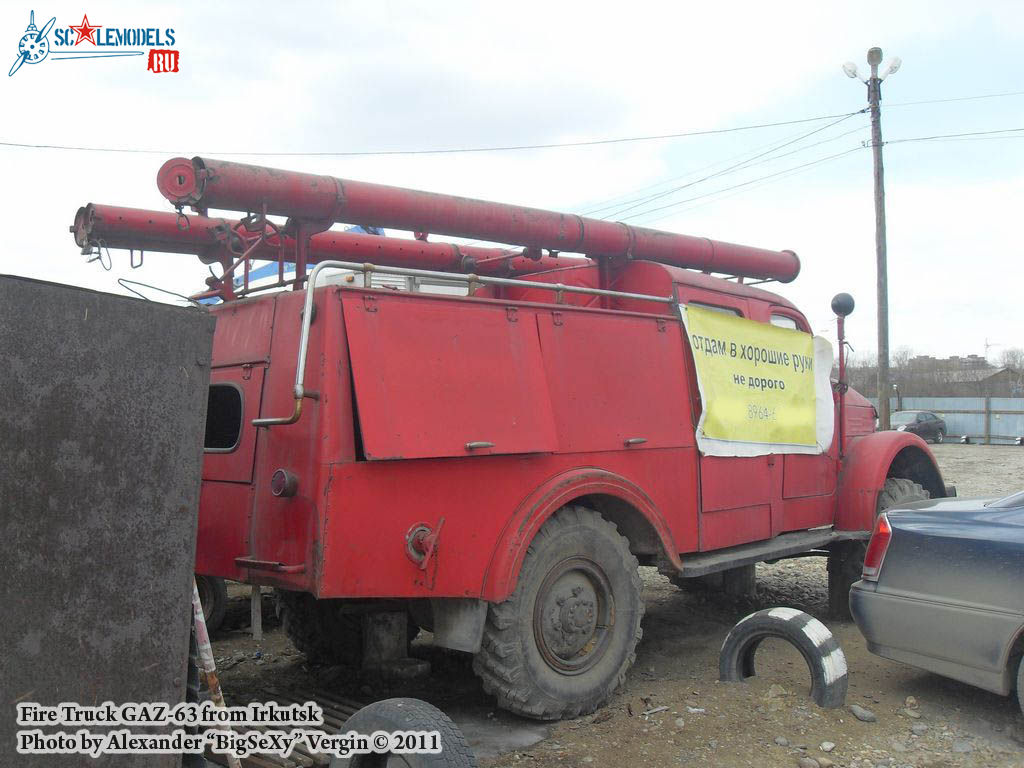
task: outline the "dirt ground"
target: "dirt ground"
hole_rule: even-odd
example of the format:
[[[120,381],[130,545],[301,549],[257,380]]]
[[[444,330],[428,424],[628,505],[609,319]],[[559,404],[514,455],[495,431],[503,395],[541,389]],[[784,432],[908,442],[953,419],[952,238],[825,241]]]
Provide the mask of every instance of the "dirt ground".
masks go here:
[[[341,668],[313,668],[292,648],[279,627],[268,628],[258,649],[244,631],[230,632],[213,643],[225,688],[235,699],[262,698],[277,689],[326,690],[365,702],[398,694],[422,697],[440,706],[461,724],[486,768],[514,766],[712,766],[894,768],[1024,766],[1024,721],[1015,701],[870,655],[854,624],[828,621],[824,559],[805,558],[758,566],[758,599],[729,602],[720,595],[680,591],[652,568],[643,568],[647,611],[636,663],[622,689],[598,713],[576,720],[541,726],[496,710],[473,675],[469,656],[431,648],[428,635],[415,642],[414,653],[432,661],[430,678],[398,689]],[[874,712],[877,722],[861,722],[846,709],[821,710],[806,696],[810,677],[800,655],[782,642],[764,644],[757,654],[758,677],[742,685],[717,682],[718,650],[732,624],[756,609],[785,605],[805,610],[827,623],[842,645],[851,672],[847,705],[857,704]],[[1024,488],[1024,448],[947,444],[934,447],[947,483],[956,484],[960,496],[1000,495]],[[647,716],[642,713],[664,705],[667,709]]]

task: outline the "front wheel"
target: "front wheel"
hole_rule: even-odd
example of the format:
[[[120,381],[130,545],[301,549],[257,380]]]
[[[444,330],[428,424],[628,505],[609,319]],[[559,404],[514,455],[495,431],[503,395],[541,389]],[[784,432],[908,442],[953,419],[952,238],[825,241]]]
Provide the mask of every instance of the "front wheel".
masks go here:
[[[827,560],[829,612],[833,618],[850,620],[849,593],[853,583],[860,579],[866,550],[866,542],[855,541],[842,543],[832,548]],[[887,478],[879,494],[876,507],[876,516],[885,510],[907,503],[930,499],[930,494],[922,486],[907,478]]]
[[[594,511],[580,506],[564,507],[543,525],[527,551],[515,591],[506,601],[490,606],[481,649],[474,659],[474,670],[481,678],[485,691],[495,696],[500,707],[527,717],[550,720],[590,713],[603,704],[624,679],[635,658],[635,648],[642,634],[640,625],[644,610],[638,563],[615,525]]]

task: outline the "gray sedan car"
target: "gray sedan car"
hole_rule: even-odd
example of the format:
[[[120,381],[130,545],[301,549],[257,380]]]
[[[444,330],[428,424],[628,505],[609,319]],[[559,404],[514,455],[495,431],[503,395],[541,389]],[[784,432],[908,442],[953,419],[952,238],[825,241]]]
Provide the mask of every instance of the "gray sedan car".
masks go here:
[[[941,499],[910,504],[879,515],[867,552],[862,579],[854,584],[850,594],[850,610],[872,653],[918,667],[1006,696],[1016,688],[1019,705],[1024,708],[1024,491],[999,500]]]

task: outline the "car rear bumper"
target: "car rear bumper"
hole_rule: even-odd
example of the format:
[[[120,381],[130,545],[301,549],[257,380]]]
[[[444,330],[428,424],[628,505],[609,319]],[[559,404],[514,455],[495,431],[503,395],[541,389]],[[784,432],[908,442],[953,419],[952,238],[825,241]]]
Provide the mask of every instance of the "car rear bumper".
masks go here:
[[[1008,695],[1011,685],[1006,670],[992,665],[993,660],[987,653],[977,653],[977,659],[964,656],[965,652],[970,653],[970,642],[964,643],[963,634],[987,636],[990,641],[1002,635],[994,625],[1000,622],[1000,617],[970,608],[897,595],[880,590],[874,582],[859,581],[854,584],[850,593],[850,608],[854,621],[867,642],[868,650],[877,655],[914,666],[1000,694]]]

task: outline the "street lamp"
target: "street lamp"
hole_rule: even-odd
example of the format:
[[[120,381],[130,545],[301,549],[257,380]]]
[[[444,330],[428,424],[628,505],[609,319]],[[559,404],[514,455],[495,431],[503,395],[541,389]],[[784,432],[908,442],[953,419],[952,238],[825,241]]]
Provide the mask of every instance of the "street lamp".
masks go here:
[[[859,79],[866,84],[871,118],[871,142],[873,153],[874,197],[875,211],[878,323],[878,349],[877,386],[880,429],[885,430],[890,429],[889,382],[889,346],[886,230],[882,149],[883,145],[880,120],[881,82],[900,68],[902,62],[898,57],[890,60],[883,73],[879,76],[879,66],[882,60],[882,50],[876,46],[867,51],[867,62],[870,67],[870,76],[866,79],[861,77],[856,64],[848,62],[842,66],[847,77]]]

